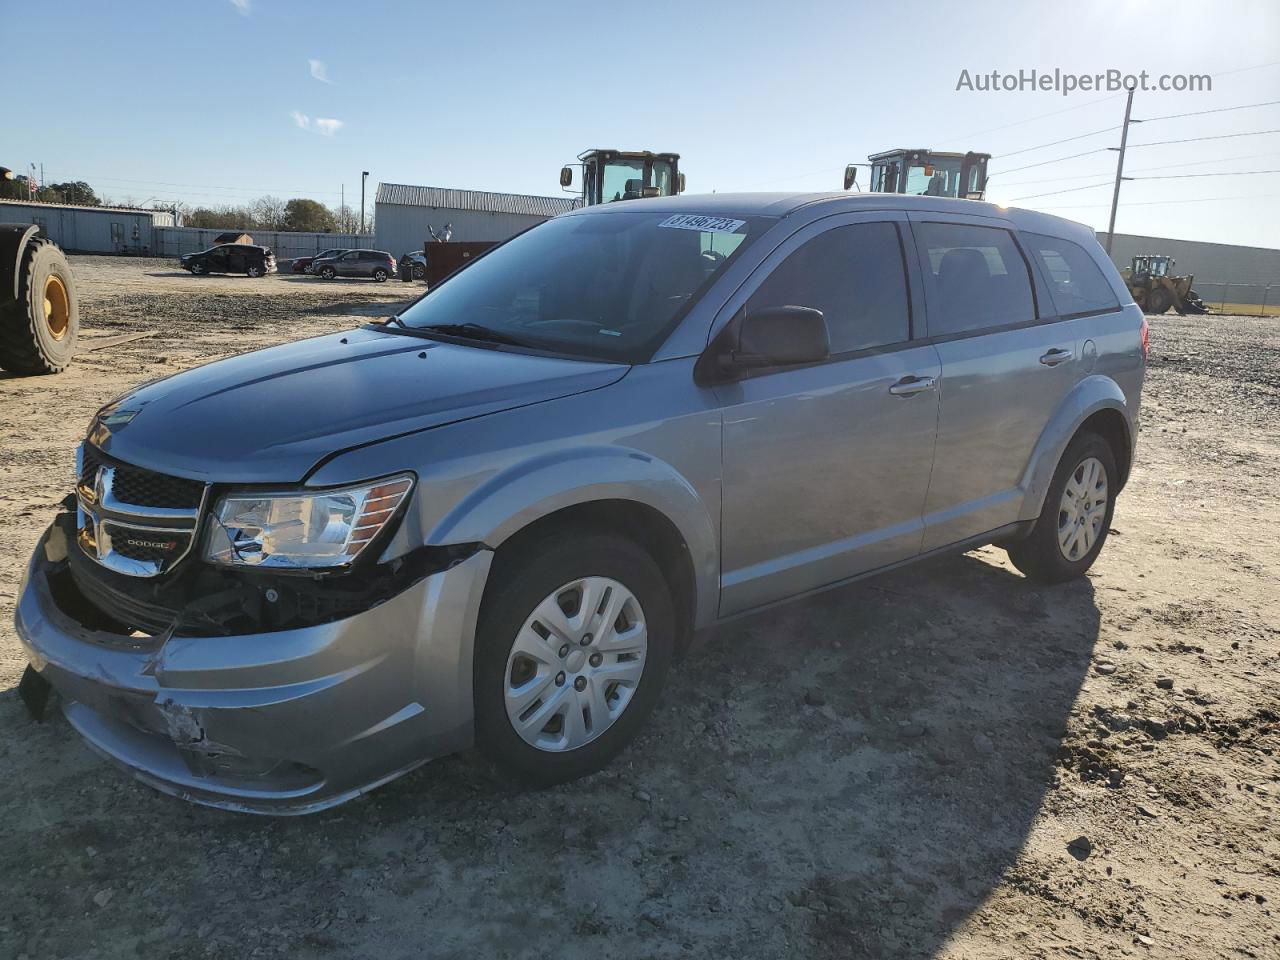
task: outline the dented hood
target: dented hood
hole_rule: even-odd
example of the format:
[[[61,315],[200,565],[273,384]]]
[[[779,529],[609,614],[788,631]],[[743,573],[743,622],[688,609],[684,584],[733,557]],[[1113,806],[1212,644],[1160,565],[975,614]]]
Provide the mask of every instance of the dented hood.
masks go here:
[[[91,427],[89,439],[114,458],[153,470],[211,482],[288,483],[301,481],[322,458],[361,445],[470,418],[599,388],[620,379],[629,368],[625,365],[568,360],[467,346],[361,329],[253,352],[200,367],[143,386],[103,407]]]

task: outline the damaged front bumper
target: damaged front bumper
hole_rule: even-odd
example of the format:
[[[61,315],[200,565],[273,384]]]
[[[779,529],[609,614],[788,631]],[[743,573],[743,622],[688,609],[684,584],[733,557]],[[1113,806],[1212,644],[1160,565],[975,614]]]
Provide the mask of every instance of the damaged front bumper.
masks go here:
[[[472,741],[472,645],[481,597],[492,554],[483,548],[445,570],[426,575],[392,597],[354,616],[301,628],[217,636],[184,636],[174,630],[142,642],[84,625],[74,614],[79,595],[68,593],[63,542],[56,525],[42,537],[31,560],[16,611],[15,626],[33,669],[59,693],[66,717],[91,746],[128,768],[136,778],[166,793],[211,806],[248,812],[294,814],[321,810],[361,794],[433,758],[468,747]]]

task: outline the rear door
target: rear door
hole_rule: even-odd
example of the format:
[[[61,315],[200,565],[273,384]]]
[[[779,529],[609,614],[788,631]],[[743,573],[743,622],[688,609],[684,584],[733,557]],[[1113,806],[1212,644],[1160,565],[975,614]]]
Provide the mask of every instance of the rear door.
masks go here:
[[[1058,315],[1009,222],[992,218],[912,212],[910,216],[925,286],[929,341],[937,347],[942,369],[936,454],[925,508],[923,548],[927,551],[988,533],[1019,519],[1024,474],[1041,433],[1078,378],[1076,323]]]
[[[912,339],[912,318],[922,296],[906,268],[910,252],[905,216],[885,212],[828,217],[799,231],[772,253],[724,308],[729,315],[789,304],[822,309],[830,330],[832,357],[822,364],[762,370],[715,388],[723,413],[722,589],[720,613],[726,615],[810,590],[917,555],[921,545],[923,507],[933,455],[940,367],[935,347]]]

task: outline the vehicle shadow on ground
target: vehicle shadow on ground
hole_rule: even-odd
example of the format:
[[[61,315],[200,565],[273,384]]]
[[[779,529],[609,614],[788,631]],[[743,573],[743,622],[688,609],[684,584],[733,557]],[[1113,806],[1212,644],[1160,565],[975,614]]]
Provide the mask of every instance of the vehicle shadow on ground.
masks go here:
[[[130,949],[155,914],[174,928],[168,947],[243,943],[243,929],[272,930],[281,956],[417,956],[427,930],[440,956],[503,955],[592,956],[627,937],[634,956],[926,957],[937,953],[1013,865],[1054,777],[1056,753],[1098,636],[1099,616],[1090,581],[1038,588],[994,562],[1004,554],[991,550],[900,571],[737,622],[699,640],[677,666],[646,732],[608,769],[579,782],[537,792],[509,785],[473,753],[438,761],[342,808],[305,818],[267,819],[219,813],[165,798],[88,759],[66,724],[3,726],[9,759],[36,769],[17,789],[40,815],[0,847],[0,860],[45,864],[74,860],[75,877],[51,903],[19,893],[13,917],[58,915],[66,920],[45,947],[60,955],[120,936]],[[108,912],[80,902],[98,888],[128,884],[127,901]]]

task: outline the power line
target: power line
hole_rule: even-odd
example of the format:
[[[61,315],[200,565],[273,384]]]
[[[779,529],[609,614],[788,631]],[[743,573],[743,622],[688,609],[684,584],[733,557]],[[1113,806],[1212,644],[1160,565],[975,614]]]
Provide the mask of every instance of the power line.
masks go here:
[[[1155,205],[1167,205],[1188,203],[1219,202],[1237,200],[1249,200],[1270,199],[1280,197],[1280,194],[1272,195],[1262,195],[1253,194],[1235,196],[1156,201],[1147,201],[1125,204],[1125,207]],[[1077,209],[1107,207],[1111,204],[1086,204],[1082,205],[1052,205],[1044,207],[1039,207],[1036,209]]]
[[[1205,173],[1147,176],[1143,177],[1126,177],[1125,180],[1156,180],[1224,176],[1241,176],[1280,173],[1280,168],[1270,170],[1236,171]]]
[[[1041,119],[1081,109],[1112,100],[1125,95],[1124,93],[1118,93],[1113,95],[1062,109],[1039,114],[1014,122],[965,134],[961,136],[944,138],[951,140],[966,140],[970,137],[1018,126]]]
[[[1002,171],[995,171],[1001,175],[1014,172],[1069,160],[1098,153],[1106,152],[1111,149],[1104,147],[1076,154],[1044,161]]]
[[[1256,131],[1219,135],[1174,140],[1158,141],[1140,144],[1130,144],[1129,148],[1145,147],[1159,145],[1166,145],[1244,137],[1280,133],[1280,128],[1270,130]]]
[[[1212,109],[1178,114],[1145,118],[1140,122],[1149,122],[1219,113],[1267,106],[1280,105],[1280,99],[1264,102]]]
[[[1073,141],[1099,135],[1119,129],[1119,125],[1115,125],[1104,129],[1080,135],[1053,141],[1011,152],[1001,154],[1002,157],[1009,157]]]
[[[141,185],[162,186],[196,189],[207,191],[212,190],[245,193],[260,195],[264,193],[302,193],[336,195],[340,191],[322,190],[303,190],[296,188],[267,188],[235,187],[218,185],[181,183],[152,180],[144,180],[110,177],[90,177],[95,182],[122,183],[132,183]]]
[[[1273,157],[1280,154],[1272,153],[1246,155],[1161,165],[1144,168],[1135,168],[1133,172],[1138,173],[1155,170],[1159,170],[1216,163],[1222,163],[1240,160]],[[1001,183],[1003,187],[1018,185],[1026,185],[1075,179],[1086,179],[1090,177],[1104,175],[1105,171],[1095,173],[1074,175]]]
[[[1017,202],[1023,200],[1032,199],[1037,197],[1050,196],[1107,186],[1112,186],[1112,181],[1109,180],[1084,186],[1074,187],[1056,191],[1014,198],[1009,202]]]

